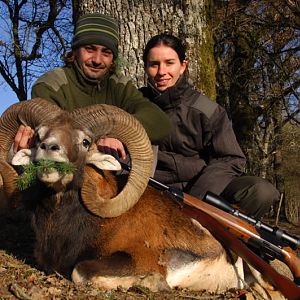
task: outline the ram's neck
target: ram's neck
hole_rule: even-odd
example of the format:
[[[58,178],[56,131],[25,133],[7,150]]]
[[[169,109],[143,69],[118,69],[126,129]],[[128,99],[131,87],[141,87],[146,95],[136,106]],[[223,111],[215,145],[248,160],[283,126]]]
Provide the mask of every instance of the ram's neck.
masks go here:
[[[90,257],[94,258],[95,254],[92,245],[96,238],[95,233],[98,232],[98,226],[99,218],[91,214],[80,204],[78,192],[74,190],[63,193],[57,193],[47,198],[38,204],[33,214],[32,224],[36,235],[35,256],[38,263],[43,269],[49,272],[56,271],[66,276],[70,276],[69,272],[77,261],[83,257]]]

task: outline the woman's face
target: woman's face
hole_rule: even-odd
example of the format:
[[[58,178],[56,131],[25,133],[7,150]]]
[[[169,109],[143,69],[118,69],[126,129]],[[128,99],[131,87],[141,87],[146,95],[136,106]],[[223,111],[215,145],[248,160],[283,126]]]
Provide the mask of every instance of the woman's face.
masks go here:
[[[184,73],[187,65],[187,61],[180,62],[179,57],[175,50],[168,46],[162,44],[151,48],[148,54],[146,67],[145,70],[151,83],[155,86],[158,91],[162,92],[171,86],[175,85],[180,76]]]

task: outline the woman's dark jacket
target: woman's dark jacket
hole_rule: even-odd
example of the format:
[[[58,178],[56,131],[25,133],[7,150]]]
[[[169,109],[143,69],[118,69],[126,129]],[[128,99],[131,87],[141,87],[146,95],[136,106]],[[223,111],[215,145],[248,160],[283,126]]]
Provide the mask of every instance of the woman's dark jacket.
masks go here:
[[[234,177],[242,175],[246,161],[245,157],[237,141],[230,121],[224,108],[198,92],[186,81],[185,77],[181,77],[175,86],[168,89],[160,95],[150,84],[146,87],[140,88],[143,94],[162,109],[168,115],[172,122],[174,128],[171,134],[159,142],[158,162],[154,177],[157,180],[167,185],[179,188],[190,194],[202,199],[208,190],[219,195]]]

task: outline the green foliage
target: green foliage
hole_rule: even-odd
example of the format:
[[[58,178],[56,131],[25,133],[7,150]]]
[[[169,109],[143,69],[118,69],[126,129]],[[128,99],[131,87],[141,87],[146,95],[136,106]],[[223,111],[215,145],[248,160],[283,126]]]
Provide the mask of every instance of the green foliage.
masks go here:
[[[28,188],[36,181],[38,172],[39,173],[50,173],[54,171],[52,170],[57,170],[60,175],[64,175],[70,173],[74,173],[76,169],[76,168],[73,164],[65,162],[59,162],[48,160],[39,160],[41,161],[31,163],[25,167],[24,171],[17,179],[17,186],[19,190],[24,190]]]

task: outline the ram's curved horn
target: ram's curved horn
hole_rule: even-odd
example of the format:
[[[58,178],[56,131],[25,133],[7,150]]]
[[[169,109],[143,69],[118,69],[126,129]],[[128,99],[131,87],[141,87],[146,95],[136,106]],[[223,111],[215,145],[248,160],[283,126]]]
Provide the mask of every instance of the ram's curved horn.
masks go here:
[[[35,99],[23,101],[12,105],[2,114],[0,121],[0,175],[2,176],[3,184],[3,190],[7,198],[13,201],[17,194],[16,181],[17,173],[8,162],[8,154],[18,129],[21,124],[30,126],[32,128],[37,127],[41,122],[54,117],[61,112],[61,109],[57,106],[44,99],[36,98]]]
[[[126,147],[130,155],[131,161],[131,169],[127,183],[120,193],[115,197],[111,199],[102,199],[96,192],[96,183],[86,180],[81,192],[83,201],[88,209],[95,214],[102,217],[115,217],[121,215],[132,207],[139,200],[147,185],[152,170],[153,156],[151,145],[146,132],[138,120],[128,113],[116,107],[103,104],[101,105],[96,105],[76,110],[72,114],[78,122],[92,131],[96,139],[100,137],[113,137],[120,140]]]

